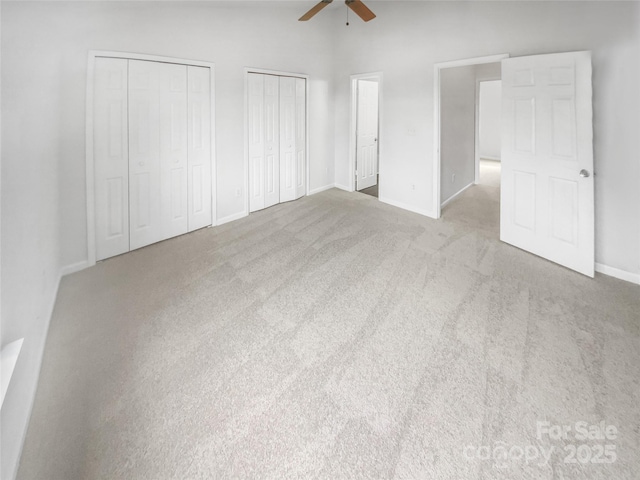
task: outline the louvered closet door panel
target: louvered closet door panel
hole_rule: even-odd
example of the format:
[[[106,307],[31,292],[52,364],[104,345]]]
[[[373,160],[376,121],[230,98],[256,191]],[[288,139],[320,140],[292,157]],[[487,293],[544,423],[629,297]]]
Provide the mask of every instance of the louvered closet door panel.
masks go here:
[[[295,131],[295,159],[296,163],[295,180],[295,199],[299,198],[305,195],[306,191],[306,80],[301,78],[295,78],[295,116],[296,120]]]
[[[212,225],[212,171],[211,156],[212,152],[211,139],[211,109],[210,68],[204,67],[188,66],[188,167],[189,173],[188,192],[188,230],[191,231]]]
[[[160,163],[160,63],[129,60],[129,164],[130,196],[129,208],[130,212],[130,244],[132,250],[162,240]]]
[[[100,260],[129,251],[129,214],[128,209],[129,197],[128,193],[129,185],[127,146],[128,141],[127,118],[127,59],[96,58],[94,73],[94,118],[93,131],[95,175],[95,209],[96,259]]]
[[[264,107],[264,85],[265,75],[249,73],[248,76],[248,128],[249,168],[249,210],[252,212],[265,208],[265,195],[264,188],[265,184],[264,165],[265,148]]]
[[[283,202],[296,199],[296,79],[291,77],[280,77],[280,97],[279,101],[280,107],[280,201]]]
[[[164,239],[187,233],[188,229],[187,202],[188,195],[187,188],[187,160],[188,156],[187,141],[187,66],[161,63],[157,65],[159,70],[160,154],[160,214],[161,238]]]
[[[265,176],[264,183],[264,206],[267,207],[277,204],[280,200],[280,147],[279,102],[279,77],[271,75],[264,75],[264,113],[265,117],[264,124],[265,128],[264,135],[265,144],[264,165]]]

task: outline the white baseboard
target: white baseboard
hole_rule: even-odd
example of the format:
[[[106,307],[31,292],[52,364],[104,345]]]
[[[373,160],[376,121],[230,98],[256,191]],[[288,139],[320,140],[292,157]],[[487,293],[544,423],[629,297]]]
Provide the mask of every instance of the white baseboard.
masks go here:
[[[330,184],[322,187],[316,188],[310,191],[309,191],[308,195],[312,195],[334,188],[334,184]]]
[[[472,182],[453,195],[443,202],[442,201],[441,208],[442,208],[452,201],[456,198],[473,185],[475,184]]]
[[[62,267],[59,275],[64,276],[81,271],[89,267],[89,262],[86,260],[82,260],[84,261],[77,262],[73,264]]]
[[[595,263],[595,271],[609,276],[640,285],[640,274],[636,274],[612,267],[598,263]]]
[[[378,197],[379,201],[405,210],[425,216],[430,216],[428,211],[424,209],[417,208],[417,207],[400,202],[383,197]]]
[[[348,187],[337,183],[333,185],[335,186],[334,187],[348,192],[352,192],[354,190],[352,190]]]
[[[219,226],[245,217],[249,215],[249,211],[244,211],[235,214],[229,215],[220,219],[217,220],[216,226]]]
[[[501,158],[499,157],[489,156],[481,155],[480,158],[482,160],[487,160],[499,162],[501,161]]]

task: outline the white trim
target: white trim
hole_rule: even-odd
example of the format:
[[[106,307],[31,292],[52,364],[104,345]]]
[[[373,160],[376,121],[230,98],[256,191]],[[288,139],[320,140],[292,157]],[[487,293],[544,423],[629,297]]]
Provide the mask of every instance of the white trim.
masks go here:
[[[330,184],[328,185],[324,185],[326,186],[316,188],[310,191],[309,191],[308,195],[312,195],[334,188],[334,184]]]
[[[421,215],[430,217],[429,212],[423,209],[417,208],[411,205],[400,202],[383,197],[378,197],[379,201],[386,204]]]
[[[491,161],[500,162],[501,160],[501,158],[492,156],[483,155],[478,158],[481,160],[487,160]]]
[[[441,214],[440,187],[440,175],[441,165],[440,150],[441,144],[440,133],[440,74],[442,69],[461,66],[475,65],[500,62],[502,59],[509,58],[509,54],[498,54],[489,56],[479,57],[438,63],[434,64],[434,135],[433,174],[432,182],[433,184],[433,199],[432,197],[433,211],[431,217],[438,219]]]
[[[94,266],[96,262],[95,217],[95,195],[93,145],[93,104],[95,59],[99,57],[152,61],[166,63],[171,63],[183,65],[205,67],[210,69],[210,103],[211,147],[210,151],[211,165],[211,188],[212,226],[216,226],[217,192],[217,170],[215,132],[215,63],[195,60],[125,52],[91,50],[88,54],[88,63],[86,93],[86,117],[85,122],[86,128],[85,132],[86,144],[86,191],[87,213],[87,242],[88,254],[85,268]]]
[[[82,260],[84,261],[77,262],[73,264],[68,265],[61,268],[61,276],[64,276],[78,272],[87,268],[90,266],[88,260]]]
[[[182,65],[199,66],[211,68],[214,63],[192,59],[144,54],[128,52],[113,51],[91,50],[89,52],[89,56],[114,58],[129,59],[151,61],[165,63],[172,63]]]
[[[640,285],[640,273],[637,274],[602,264],[598,263],[595,263],[595,271],[599,273],[613,277],[622,280],[636,284]]]
[[[477,184],[480,182],[480,133],[480,81],[476,76],[475,97],[474,108],[475,106],[474,131],[474,183]],[[441,209],[444,205],[444,201],[441,207]]]
[[[454,194],[443,202],[442,201],[441,208],[443,208],[449,203],[462,194],[462,193],[475,184],[476,183],[472,182]]]
[[[380,184],[382,166],[382,140],[381,129],[383,117],[383,72],[379,71],[375,72],[362,74],[355,74],[350,76],[351,105],[349,135],[349,154],[348,158],[349,164],[349,187],[351,192],[356,190],[355,172],[356,168],[356,143],[357,127],[356,123],[357,113],[357,80],[376,80],[378,83],[378,177],[378,184]],[[380,185],[378,185],[379,191],[382,191]]]
[[[217,227],[222,225],[248,216],[249,214],[248,212],[244,211],[238,213],[229,215],[220,219],[218,219],[217,223]]]
[[[349,187],[341,184],[335,183],[333,186],[338,189],[349,192],[353,192],[353,190]]]
[[[249,215],[250,192],[249,187],[249,149],[248,145],[249,141],[248,127],[248,73],[254,73],[288,77],[301,78],[305,80],[305,168],[306,181],[305,190],[305,195],[309,195],[310,189],[310,146],[309,124],[310,108],[310,76],[306,74],[287,72],[282,71],[258,68],[245,67],[244,70],[244,156],[244,185],[245,193],[244,197],[245,203],[244,214]]]

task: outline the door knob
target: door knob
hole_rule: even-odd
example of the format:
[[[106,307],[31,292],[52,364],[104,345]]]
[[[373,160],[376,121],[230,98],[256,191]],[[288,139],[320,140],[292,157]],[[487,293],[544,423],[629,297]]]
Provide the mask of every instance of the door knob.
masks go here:
[[[588,170],[582,169],[579,173],[580,177],[586,178],[590,176],[590,174]]]

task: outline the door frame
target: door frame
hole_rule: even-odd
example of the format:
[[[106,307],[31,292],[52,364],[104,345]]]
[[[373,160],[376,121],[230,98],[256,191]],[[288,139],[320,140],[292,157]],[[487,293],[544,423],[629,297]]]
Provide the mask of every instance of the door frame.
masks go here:
[[[181,65],[205,67],[210,69],[210,93],[211,177],[211,186],[212,226],[217,225],[216,203],[217,195],[216,172],[215,105],[215,64],[211,62],[200,61],[188,59],[125,52],[90,50],[88,54],[85,131],[86,145],[85,155],[86,161],[86,201],[87,223],[87,267],[95,266],[96,262],[95,207],[95,164],[93,146],[94,94],[95,64],[96,58],[116,58],[130,60],[138,60],[177,64]]]
[[[440,109],[441,99],[441,70],[447,68],[476,65],[499,62],[505,58],[509,58],[509,54],[497,54],[494,55],[464,59],[438,63],[434,64],[434,150],[433,159],[432,184],[433,196],[432,201],[433,208],[429,216],[435,219],[439,219],[441,215],[441,203],[440,199],[441,183],[441,113]],[[476,117],[476,131],[478,126]],[[476,97],[476,109],[477,107],[477,95]],[[475,156],[477,156],[477,147]]]
[[[382,176],[380,173],[382,169],[382,151],[380,129],[383,117],[383,72],[380,71],[362,74],[355,74],[350,76],[351,94],[351,105],[349,139],[349,170],[350,174],[349,187],[348,191],[353,192],[356,190],[356,163],[357,123],[357,84],[358,80],[376,80],[378,84],[378,167],[378,192],[379,190],[378,200],[381,196],[382,190],[380,185]]]
[[[244,71],[244,198],[245,206],[242,214],[238,215],[238,218],[244,217],[250,215],[250,193],[249,154],[249,120],[248,116],[249,98],[248,74],[252,73],[299,78],[305,79],[305,183],[305,192],[304,196],[308,196],[310,189],[310,171],[309,146],[310,142],[309,135],[309,81],[310,75],[304,74],[259,68],[244,67]]]

